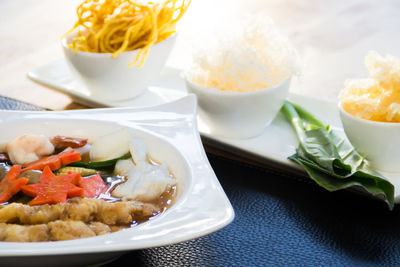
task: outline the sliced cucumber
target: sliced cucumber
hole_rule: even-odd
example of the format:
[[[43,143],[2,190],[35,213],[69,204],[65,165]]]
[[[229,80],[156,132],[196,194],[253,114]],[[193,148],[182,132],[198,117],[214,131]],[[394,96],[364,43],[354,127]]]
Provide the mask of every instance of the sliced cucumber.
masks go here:
[[[79,167],[94,169],[102,169],[109,168],[115,165],[118,160],[130,158],[131,157],[130,154],[128,154],[121,157],[116,158],[104,161],[90,162],[82,162],[80,161],[69,164],[68,166]]]

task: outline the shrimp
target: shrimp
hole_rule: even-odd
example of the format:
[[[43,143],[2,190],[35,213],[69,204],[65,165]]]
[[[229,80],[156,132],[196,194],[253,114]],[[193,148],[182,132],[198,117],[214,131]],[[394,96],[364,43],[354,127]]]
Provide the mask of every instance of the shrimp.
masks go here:
[[[43,135],[31,135],[27,134],[18,137],[12,141],[6,146],[7,152],[12,163],[15,164],[26,164],[40,159],[40,157],[52,154],[55,150],[54,145],[50,142],[49,138]]]

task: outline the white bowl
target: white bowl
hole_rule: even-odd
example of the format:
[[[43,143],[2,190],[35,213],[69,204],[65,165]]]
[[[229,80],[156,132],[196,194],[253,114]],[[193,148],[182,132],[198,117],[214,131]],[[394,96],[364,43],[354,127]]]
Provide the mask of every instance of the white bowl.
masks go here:
[[[139,95],[145,91],[151,80],[158,76],[164,66],[176,40],[176,34],[159,43],[152,46],[148,55],[142,68],[128,65],[134,61],[139,50],[128,51],[122,53],[115,58],[111,58],[112,53],[94,53],[78,51],[76,53],[68,47],[68,44],[76,33],[73,32],[62,39],[62,47],[69,66],[78,80],[84,84],[95,98],[108,101],[115,101],[129,99]]]
[[[290,78],[275,86],[261,90],[248,92],[231,92],[205,88],[192,82],[185,76],[186,86],[189,92],[196,94],[198,98],[199,112],[200,116],[210,128],[213,134],[225,137],[242,139],[254,137],[262,133],[265,127],[269,125],[278,113],[284,102],[288,94],[290,83]]]
[[[392,172],[400,172],[400,123],[378,122],[359,118],[346,112],[343,108],[341,102],[339,104],[340,116],[346,135],[350,142],[360,154],[364,156],[370,163],[371,167],[379,171]]]
[[[190,95],[177,101],[162,105],[148,108],[136,108],[100,109],[69,111],[43,112],[0,111],[0,122],[8,130],[0,132],[0,144],[3,144],[19,135],[25,133],[53,135],[60,134],[93,139],[105,133],[113,131],[117,128],[123,127],[129,130],[131,134],[144,140],[148,149],[149,155],[159,162],[165,161],[178,180],[176,201],[168,210],[146,222],[134,227],[105,235],[88,238],[66,241],[30,243],[0,242],[0,266],[89,266],[119,255],[124,251],[167,245],[199,237],[221,229],[233,220],[234,212],[207,159],[197,130],[196,115],[196,96]]]

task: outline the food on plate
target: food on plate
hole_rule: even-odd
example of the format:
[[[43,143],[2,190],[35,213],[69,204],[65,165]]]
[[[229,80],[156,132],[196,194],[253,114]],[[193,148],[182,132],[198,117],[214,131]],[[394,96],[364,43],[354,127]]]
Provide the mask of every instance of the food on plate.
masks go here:
[[[371,77],[366,79],[348,80],[345,83],[345,89],[341,91],[339,97],[341,101],[343,109],[347,112],[357,117],[364,119],[381,122],[400,122],[400,59],[390,55],[384,57],[373,51],[366,54],[365,63]]]
[[[21,241],[28,242],[64,240],[95,236],[99,234],[103,234],[113,232],[112,229],[128,228],[132,223],[136,223],[144,221],[155,214],[159,211],[157,206],[152,204],[146,204],[135,201],[127,201],[107,202],[101,199],[75,198],[65,203],[61,203],[50,205],[31,206],[19,203],[12,203],[0,209],[0,240],[5,241]],[[102,227],[101,231],[96,231],[93,226]],[[34,233],[35,229],[43,233]],[[20,231],[25,233],[21,235]]]
[[[314,180],[317,184],[330,191],[334,191],[351,187],[360,187],[366,192],[382,199],[386,202],[390,209],[393,209],[394,203],[394,186],[385,177],[370,168],[365,158],[360,155],[353,147],[347,139],[342,137],[333,130],[329,125],[325,125],[306,110],[296,104],[286,101],[282,108],[282,112],[292,125],[299,140],[299,145],[295,154],[289,157],[289,159],[304,167],[310,178]]]
[[[139,139],[133,139],[130,144],[130,152],[133,157],[134,165],[126,166],[122,169],[117,169],[117,171],[127,172],[127,168],[130,168],[127,174],[127,182],[118,185],[113,192],[113,195],[125,199],[135,199],[143,201],[151,201],[155,199],[159,196],[168,188],[169,184],[174,183],[173,178],[171,178],[167,167],[165,163],[158,165],[151,164],[147,159],[146,147],[143,141]]]
[[[85,146],[87,143],[87,139],[74,138],[62,136],[55,136],[51,138],[50,141],[54,146],[54,147],[58,149],[75,148],[79,148]]]
[[[153,1],[125,0],[107,0],[103,1],[91,0],[85,0],[78,6],[77,11],[78,20],[73,27],[67,34],[72,32],[77,29],[77,33],[68,46],[76,52],[79,51],[99,53],[112,53],[112,57],[116,57],[123,52],[140,49],[139,52],[131,65],[138,63],[138,66],[143,66],[146,57],[150,50],[151,46],[164,40],[171,36],[175,32],[176,24],[182,17],[188,8],[191,0],[166,0],[151,2]]]
[[[218,89],[224,91],[242,92],[262,90],[275,86],[290,78],[295,70],[295,54],[294,50],[288,41],[279,31],[270,19],[264,17],[252,16],[251,18],[243,19],[231,24],[227,29],[223,28],[215,34],[203,41],[193,56],[193,65],[186,73],[186,78],[193,83],[209,89]]]
[[[8,155],[12,163],[17,164],[23,164],[32,162],[38,160],[42,156],[52,154],[54,151],[54,147],[48,138],[43,135],[22,135],[7,144],[7,149]]]
[[[85,139],[61,136],[49,137],[42,135],[22,135],[9,142],[2,153],[6,160],[0,162],[0,241],[29,242],[68,240],[105,234],[133,226],[159,214],[173,204],[176,193],[176,180],[170,172],[165,163],[158,164],[148,156],[144,141],[130,136],[129,132],[123,128],[102,136],[90,143]],[[37,148],[50,147],[44,153],[28,148],[32,144]],[[23,158],[22,162],[13,160]],[[28,154],[35,154],[31,158]]]

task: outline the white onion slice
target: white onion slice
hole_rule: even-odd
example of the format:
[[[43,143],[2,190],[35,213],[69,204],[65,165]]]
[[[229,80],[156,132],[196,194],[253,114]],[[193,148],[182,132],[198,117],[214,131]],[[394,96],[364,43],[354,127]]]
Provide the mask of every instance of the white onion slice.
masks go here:
[[[123,156],[129,152],[129,145],[130,136],[129,132],[125,129],[122,129],[100,137],[95,140],[91,147],[90,152],[90,157],[91,161],[103,161],[117,158]]]

